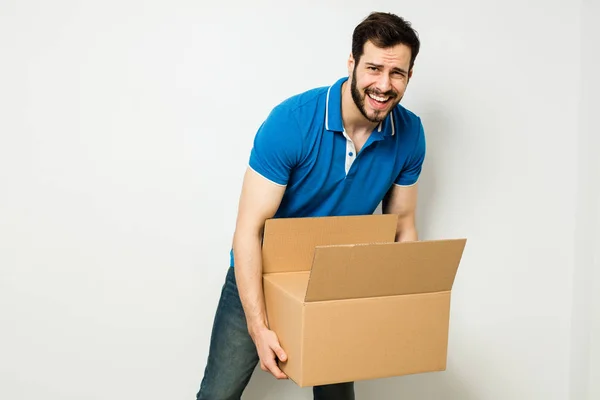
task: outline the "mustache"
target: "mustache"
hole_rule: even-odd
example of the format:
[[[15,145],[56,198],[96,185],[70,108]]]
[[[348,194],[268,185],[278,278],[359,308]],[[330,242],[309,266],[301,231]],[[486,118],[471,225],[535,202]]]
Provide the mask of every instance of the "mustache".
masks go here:
[[[368,88],[364,90],[366,94],[371,94],[379,96],[388,96],[391,98],[396,98],[398,95],[395,91],[391,90],[384,92],[381,91],[377,89],[372,88]]]

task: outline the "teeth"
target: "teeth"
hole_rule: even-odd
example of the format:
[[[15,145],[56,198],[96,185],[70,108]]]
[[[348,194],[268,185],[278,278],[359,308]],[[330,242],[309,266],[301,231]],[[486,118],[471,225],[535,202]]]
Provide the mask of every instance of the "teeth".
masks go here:
[[[381,97],[371,94],[369,94],[369,98],[370,97],[375,100],[380,102],[384,102],[388,100],[390,98],[388,97]]]

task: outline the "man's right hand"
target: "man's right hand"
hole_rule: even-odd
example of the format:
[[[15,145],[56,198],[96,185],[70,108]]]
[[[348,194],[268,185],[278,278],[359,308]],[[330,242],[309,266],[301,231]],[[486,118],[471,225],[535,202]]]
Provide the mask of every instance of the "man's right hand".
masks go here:
[[[279,368],[276,359],[278,359],[284,363],[287,359],[287,355],[281,347],[278,338],[274,331],[270,330],[265,326],[255,329],[251,332],[251,336],[256,346],[260,361],[260,366],[263,371],[270,372],[276,379],[287,379],[287,377]]]
[[[247,167],[243,182],[239,205],[233,244],[236,280],[242,305],[244,309],[249,333],[256,347],[260,360],[261,369],[270,373],[278,379],[287,379],[286,375],[278,368],[277,359],[283,362],[287,361],[287,356],[281,347],[276,334],[268,328],[264,301],[261,245],[265,221],[275,215],[285,192],[285,187],[266,179],[251,168]]]

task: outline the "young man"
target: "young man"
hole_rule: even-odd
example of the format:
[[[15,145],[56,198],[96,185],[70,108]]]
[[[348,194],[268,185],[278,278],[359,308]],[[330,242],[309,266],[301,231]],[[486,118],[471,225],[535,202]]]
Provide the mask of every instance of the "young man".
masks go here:
[[[373,12],[354,29],[352,51],[348,61],[348,77],[340,79],[329,87],[313,89],[290,98],[275,107],[257,132],[242,187],[229,269],[215,317],[207,365],[197,400],[240,399],[257,363],[279,380],[287,378],[277,366],[277,359],[285,361],[287,356],[276,335],[267,325],[262,287],[261,234],[267,218],[373,214],[381,201],[384,213],[399,214],[396,241],[416,241],[415,210],[417,199],[417,182],[425,155],[425,137],[420,119],[399,104],[406,90],[420,45],[418,36],[408,23],[393,14]],[[314,399],[354,399],[354,384],[348,383],[313,387]]]

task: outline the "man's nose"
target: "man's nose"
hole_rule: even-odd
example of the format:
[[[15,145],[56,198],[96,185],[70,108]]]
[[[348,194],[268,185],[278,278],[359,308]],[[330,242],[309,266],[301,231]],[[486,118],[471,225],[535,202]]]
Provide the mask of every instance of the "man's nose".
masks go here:
[[[387,92],[392,89],[391,88],[391,82],[389,76],[386,74],[381,74],[381,75],[378,80],[377,84],[377,88],[383,93]]]

